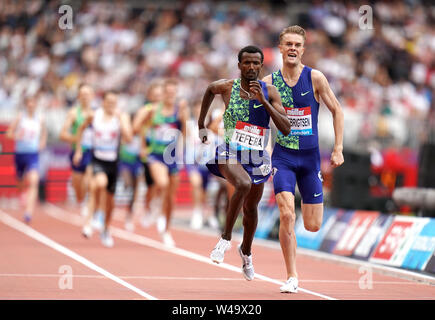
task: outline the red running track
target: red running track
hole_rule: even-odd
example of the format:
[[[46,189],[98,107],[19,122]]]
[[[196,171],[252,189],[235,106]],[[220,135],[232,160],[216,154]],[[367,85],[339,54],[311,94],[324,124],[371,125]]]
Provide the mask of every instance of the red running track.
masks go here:
[[[103,248],[97,232],[88,240],[81,236],[82,217],[70,207],[47,204],[39,207],[30,227],[21,222],[21,213],[13,209],[0,210],[0,299],[117,299],[212,300],[269,300],[380,299],[384,300],[401,299],[435,300],[435,286],[429,284],[372,272],[372,288],[360,288],[361,274],[358,267],[298,254],[297,259],[301,290],[296,294],[284,294],[279,292],[279,287],[285,279],[285,269],[279,245],[267,246],[254,239],[253,258],[257,278],[252,281],[246,281],[240,271],[241,261],[236,249],[238,242],[234,236],[232,249],[225,255],[225,263],[218,265],[210,262],[209,255],[219,237],[218,232],[212,233],[196,232],[175,223],[172,234],[178,247],[169,249],[163,245],[154,226],[146,229],[137,222],[134,234],[123,230],[123,211],[118,208],[111,228],[116,245],[112,248]],[[175,217],[184,215],[181,211],[176,211]]]

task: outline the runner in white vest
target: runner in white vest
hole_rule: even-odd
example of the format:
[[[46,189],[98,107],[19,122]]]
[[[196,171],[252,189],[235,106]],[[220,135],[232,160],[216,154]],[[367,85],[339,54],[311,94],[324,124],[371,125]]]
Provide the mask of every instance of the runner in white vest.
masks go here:
[[[25,111],[19,113],[15,120],[11,124],[7,131],[7,137],[15,140],[15,164],[19,191],[24,191],[25,197],[25,201],[24,222],[29,223],[32,218],[38,194],[39,176],[39,153],[41,149],[45,148],[47,136],[46,129],[42,116],[36,115],[36,107],[37,105],[35,97],[27,97],[25,100]]]
[[[90,183],[90,189],[88,215],[81,234],[88,238],[92,235],[92,228],[91,224],[93,213],[96,207],[99,207],[105,199],[106,203],[101,207],[105,207],[105,225],[101,236],[102,244],[108,247],[113,247],[113,240],[108,229],[110,224],[111,216],[114,206],[114,195],[116,188],[116,182],[118,171],[118,158],[121,136],[128,144],[132,139],[132,131],[129,116],[117,108],[117,95],[113,92],[108,91],[104,94],[102,107],[95,111],[91,111],[86,115],[86,119],[79,128],[78,133],[78,140],[79,142],[85,129],[88,125],[92,126],[94,132],[93,139],[93,151],[91,164],[93,173]],[[80,163],[82,156],[82,152],[81,148],[77,148],[74,155],[73,163]]]

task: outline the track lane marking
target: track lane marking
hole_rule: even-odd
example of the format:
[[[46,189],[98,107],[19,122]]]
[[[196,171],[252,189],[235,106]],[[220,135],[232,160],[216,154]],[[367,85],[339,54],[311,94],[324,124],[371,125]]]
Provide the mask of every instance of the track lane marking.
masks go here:
[[[209,259],[211,258],[180,248],[171,248],[156,240],[134,233],[129,232],[119,228],[112,226],[110,228],[112,235],[127,241],[133,242],[181,256],[217,267],[239,273],[242,273],[241,268],[225,263],[216,264]],[[56,219],[78,226],[82,227],[82,219],[79,215],[75,215],[70,213],[64,209],[53,204],[47,203],[44,212]],[[309,290],[299,287],[299,291],[322,298],[328,300],[338,300],[338,299]],[[255,278],[282,286],[284,282],[256,273]]]
[[[4,211],[0,210],[0,221],[6,225],[45,245],[69,257],[78,262],[110,279],[119,284],[133,291],[143,297],[150,300],[156,300],[158,299],[112,274],[106,270],[98,266],[84,257],[65,247],[30,227],[16,219],[11,216]]]
[[[118,276],[116,277],[123,279],[133,279],[156,280],[168,280],[173,281],[171,280],[194,281],[239,281],[243,282],[247,280],[241,278],[228,278],[206,277],[182,277],[160,276],[143,276],[139,275],[127,276]],[[3,273],[5,274],[0,274],[0,278],[3,277],[32,278],[32,277],[39,278],[58,278],[61,274],[23,274],[7,273]],[[104,279],[107,277],[100,275],[96,275],[78,274],[80,275],[74,274],[76,275],[69,275],[73,278],[85,278],[100,279]]]
[[[182,277],[160,276],[146,276],[138,275],[124,276],[118,275],[119,278],[124,279],[132,279],[155,280],[166,280],[197,281],[238,281],[245,282],[246,280],[242,278],[229,278],[207,277]],[[32,274],[0,273],[0,277],[16,277],[18,278],[23,277],[23,278],[27,277],[32,278],[32,277],[39,278],[37,277],[55,278],[59,277],[59,274]],[[299,280],[300,283],[333,283],[354,284],[358,284],[360,281],[352,280],[329,280],[307,279]],[[413,282],[397,281],[373,281],[374,285],[392,284],[397,285],[407,285],[426,286],[422,283]],[[77,278],[85,278],[100,279],[104,279],[107,277],[100,275],[74,274],[70,277]]]

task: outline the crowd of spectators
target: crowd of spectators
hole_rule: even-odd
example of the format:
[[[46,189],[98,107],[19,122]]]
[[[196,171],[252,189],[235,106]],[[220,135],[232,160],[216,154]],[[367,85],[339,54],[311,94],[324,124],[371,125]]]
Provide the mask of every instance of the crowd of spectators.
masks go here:
[[[120,102],[123,109],[132,112],[144,103],[146,89],[153,79],[169,76],[178,77],[181,81],[180,95],[192,102],[200,98],[209,82],[222,78],[235,78],[239,76],[237,65],[237,52],[245,45],[254,44],[262,48],[265,54],[263,76],[281,67],[281,57],[277,48],[279,32],[288,25],[299,24],[307,30],[306,50],[303,60],[305,64],[318,69],[326,75],[345,112],[345,146],[358,146],[375,141],[383,148],[393,144],[416,148],[422,140],[428,139],[429,127],[433,127],[435,80],[435,8],[427,1],[380,1],[367,3],[374,19],[361,20],[367,12],[358,10],[368,2],[328,1],[289,2],[279,1],[83,1],[2,0],[0,4],[0,121],[8,121],[22,105],[24,95],[38,93],[40,109],[55,121],[49,121],[52,142],[63,124],[59,120],[74,103],[79,83],[84,82],[91,84],[99,94],[110,89],[120,92]],[[333,142],[332,125],[327,112],[320,112],[321,146],[330,146]],[[72,10],[72,29],[64,28],[58,23],[66,12],[59,13],[60,5],[69,4]]]

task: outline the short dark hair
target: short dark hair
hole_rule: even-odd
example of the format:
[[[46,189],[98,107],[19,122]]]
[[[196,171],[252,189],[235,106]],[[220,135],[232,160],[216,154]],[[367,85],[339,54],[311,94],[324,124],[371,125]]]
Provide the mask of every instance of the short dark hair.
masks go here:
[[[165,87],[171,85],[178,85],[179,83],[179,82],[176,78],[172,77],[165,79],[163,83],[164,88]]]
[[[259,47],[251,45],[250,45],[241,49],[238,54],[238,61],[241,62],[242,57],[243,53],[260,53],[261,57],[261,61],[262,63],[264,59],[264,55],[262,51]]]
[[[104,92],[103,95],[103,99],[104,99],[110,94],[117,95],[118,93],[116,91],[112,90],[108,90]]]

